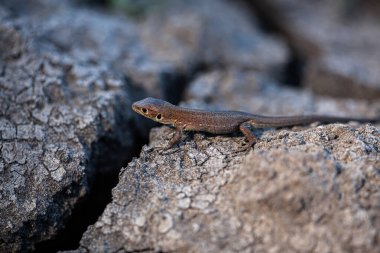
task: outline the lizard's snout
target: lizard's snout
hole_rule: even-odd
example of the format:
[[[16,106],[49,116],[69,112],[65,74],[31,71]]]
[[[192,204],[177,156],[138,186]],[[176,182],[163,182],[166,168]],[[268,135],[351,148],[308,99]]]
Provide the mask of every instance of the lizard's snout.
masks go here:
[[[142,107],[138,104],[140,103],[136,102],[132,104],[132,110],[136,112],[136,113],[143,114],[141,113]]]
[[[133,111],[138,112],[138,107],[135,102],[134,104],[133,102],[132,107]]]

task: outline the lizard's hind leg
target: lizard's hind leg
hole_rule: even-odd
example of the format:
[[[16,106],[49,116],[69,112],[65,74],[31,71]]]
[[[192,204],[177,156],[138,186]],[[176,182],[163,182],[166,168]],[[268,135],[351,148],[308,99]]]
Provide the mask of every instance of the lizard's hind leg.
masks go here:
[[[251,123],[245,122],[239,126],[239,130],[243,133],[248,142],[244,147],[243,150],[249,150],[255,143],[257,139],[251,131],[250,127],[252,127]]]

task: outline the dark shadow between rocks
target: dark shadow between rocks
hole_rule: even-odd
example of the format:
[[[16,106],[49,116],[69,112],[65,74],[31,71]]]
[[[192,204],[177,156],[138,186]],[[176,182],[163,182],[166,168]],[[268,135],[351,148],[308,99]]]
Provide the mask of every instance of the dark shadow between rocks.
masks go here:
[[[283,79],[279,81],[281,81],[281,83],[284,83],[288,85],[296,87],[300,87],[304,76],[305,59],[302,59],[293,52],[292,53],[292,54],[284,69]]]

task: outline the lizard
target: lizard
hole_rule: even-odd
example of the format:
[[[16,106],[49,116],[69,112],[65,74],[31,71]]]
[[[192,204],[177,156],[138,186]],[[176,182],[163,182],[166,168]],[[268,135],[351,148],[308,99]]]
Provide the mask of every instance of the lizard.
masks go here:
[[[160,99],[149,97],[132,104],[132,109],[137,113],[145,117],[160,123],[173,126],[176,130],[168,145],[165,149],[169,149],[180,141],[184,131],[197,131],[215,134],[227,134],[239,131],[245,136],[247,143],[244,149],[248,149],[254,145],[256,138],[249,128],[272,128],[311,124],[315,122],[319,122],[323,124],[334,123],[346,123],[352,121],[363,123],[371,123],[380,121],[380,118],[360,118],[342,117],[322,115],[275,116],[262,116],[240,111],[214,111],[186,108],[177,106]]]

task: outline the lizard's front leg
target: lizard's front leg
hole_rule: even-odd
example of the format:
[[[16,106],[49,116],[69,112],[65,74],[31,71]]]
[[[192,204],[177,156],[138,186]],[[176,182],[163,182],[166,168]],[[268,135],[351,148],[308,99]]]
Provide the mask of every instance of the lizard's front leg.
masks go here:
[[[183,129],[181,128],[176,128],[176,130],[172,138],[169,142],[167,146],[166,148],[165,146],[165,150],[169,149],[174,145],[178,143],[181,139],[183,133]]]
[[[242,149],[245,150],[249,150],[253,145],[256,141],[257,140],[256,138],[251,131],[250,128],[252,125],[248,122],[243,122],[239,127],[240,130],[244,135],[248,142],[246,146]]]

